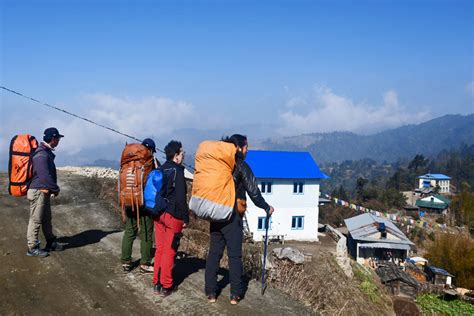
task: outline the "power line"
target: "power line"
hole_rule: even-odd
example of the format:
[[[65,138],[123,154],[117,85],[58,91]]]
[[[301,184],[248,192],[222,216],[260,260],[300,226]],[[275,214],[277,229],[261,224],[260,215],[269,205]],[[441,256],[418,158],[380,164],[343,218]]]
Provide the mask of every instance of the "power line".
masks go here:
[[[82,120],[97,126],[108,130],[118,134],[137,141],[142,142],[139,138],[133,136],[119,131],[110,127],[104,125],[91,120],[91,119],[78,115],[63,109],[38,100],[31,97],[25,95],[17,91],[8,88],[0,85],[0,88],[6,91],[17,95],[24,98],[32,101],[39,104],[53,109]],[[163,149],[156,148],[160,153],[165,153]],[[193,167],[183,163],[187,167],[194,169]]]

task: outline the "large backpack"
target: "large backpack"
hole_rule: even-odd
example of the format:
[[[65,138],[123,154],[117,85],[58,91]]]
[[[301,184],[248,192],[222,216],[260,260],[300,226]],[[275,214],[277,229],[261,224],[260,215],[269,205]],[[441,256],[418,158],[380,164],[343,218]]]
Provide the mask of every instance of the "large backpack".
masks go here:
[[[204,141],[198,147],[195,157],[195,171],[193,180],[192,195],[189,204],[189,208],[199,217],[207,220],[216,221],[224,221],[229,220],[232,215],[235,202],[236,195],[234,179],[232,174],[235,166],[235,160],[236,148],[233,144],[220,141]]]
[[[120,203],[122,210],[122,218],[125,219],[125,207],[130,206],[133,211],[138,211],[140,207],[144,205],[144,199],[143,192],[148,174],[152,171],[154,164],[154,157],[152,152],[144,146],[140,144],[127,144],[122,153],[120,167],[118,185],[118,191]]]
[[[35,151],[38,147],[38,143],[35,137],[28,134],[18,135],[13,137],[10,144],[9,157],[9,194],[18,197],[26,195],[33,174],[32,157]]]
[[[169,203],[168,199],[168,195],[169,189],[175,187],[176,175],[176,169],[174,168],[164,169],[161,167],[157,169],[152,171],[148,176],[144,192],[145,206],[148,212],[155,216],[158,216],[164,212],[168,207]]]

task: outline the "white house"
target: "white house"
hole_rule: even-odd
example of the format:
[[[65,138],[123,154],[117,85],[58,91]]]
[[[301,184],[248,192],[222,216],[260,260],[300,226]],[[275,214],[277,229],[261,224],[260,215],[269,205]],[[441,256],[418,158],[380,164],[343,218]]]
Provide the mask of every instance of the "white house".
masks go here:
[[[328,178],[319,168],[308,152],[260,151],[248,151],[246,161],[252,169],[258,181],[259,187],[265,200],[274,207],[275,211],[270,221],[269,230],[269,236],[284,236],[284,240],[298,240],[317,241],[319,209],[318,202],[320,191],[320,180]],[[265,236],[265,211],[255,206],[247,196],[248,209],[246,213],[249,229],[255,241],[262,241],[262,236]]]
[[[450,177],[443,174],[431,174],[429,173],[418,177],[419,181],[419,189],[428,188],[432,187],[433,189],[437,186],[441,187],[439,193],[445,193],[445,194],[450,192],[450,182],[451,178]]]

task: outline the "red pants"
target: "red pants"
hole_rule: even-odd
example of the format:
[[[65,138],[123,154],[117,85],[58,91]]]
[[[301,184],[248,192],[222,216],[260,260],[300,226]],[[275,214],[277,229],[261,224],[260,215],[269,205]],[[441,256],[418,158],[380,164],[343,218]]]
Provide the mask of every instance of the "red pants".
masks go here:
[[[156,245],[156,249],[154,263],[154,270],[153,283],[156,284],[160,283],[164,288],[171,288],[173,284],[172,272],[174,264],[174,260],[177,252],[177,243],[180,241],[175,239],[180,237],[174,235],[181,233],[183,226],[183,220],[176,219],[171,214],[164,212],[159,218],[154,220],[154,228]]]

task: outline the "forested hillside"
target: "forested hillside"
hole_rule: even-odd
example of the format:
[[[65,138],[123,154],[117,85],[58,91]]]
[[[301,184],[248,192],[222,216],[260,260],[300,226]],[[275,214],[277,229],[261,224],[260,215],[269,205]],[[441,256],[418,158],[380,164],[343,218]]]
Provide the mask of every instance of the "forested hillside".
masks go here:
[[[464,115],[448,115],[416,125],[409,125],[385,131],[372,135],[359,135],[349,132],[315,133],[283,138],[274,138],[261,141],[258,145],[260,149],[276,150],[309,151],[318,163],[339,162],[350,160],[372,159],[378,162],[394,162],[403,158],[408,159],[422,152],[426,156],[433,156],[444,150],[458,148],[461,144],[474,145],[474,114]]]

